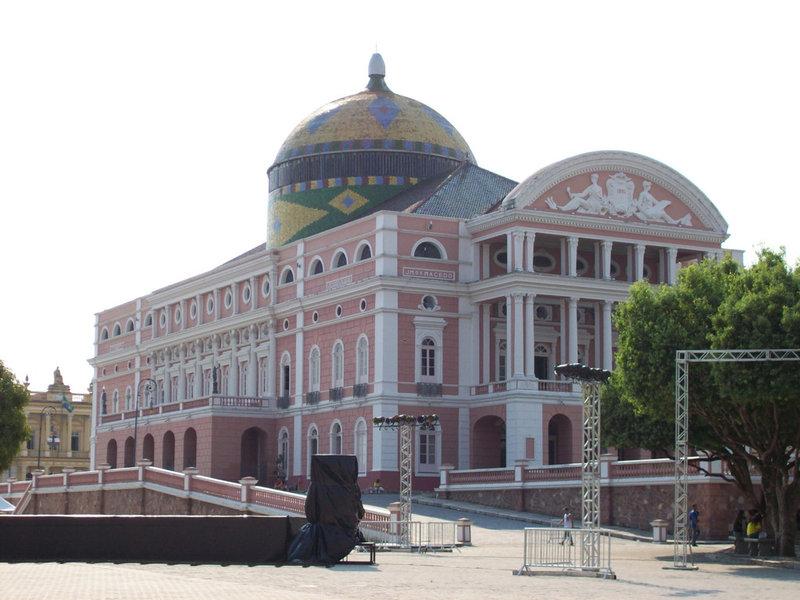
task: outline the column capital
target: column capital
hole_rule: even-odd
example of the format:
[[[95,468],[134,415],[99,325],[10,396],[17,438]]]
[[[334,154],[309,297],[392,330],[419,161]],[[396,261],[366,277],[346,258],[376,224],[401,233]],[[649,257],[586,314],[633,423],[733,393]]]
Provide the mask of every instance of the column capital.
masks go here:
[[[537,295],[537,293],[535,292],[529,292],[527,293],[526,294],[526,299],[529,301],[533,301],[536,299]]]
[[[669,256],[673,261],[677,258],[677,254],[678,250],[676,247],[667,247],[667,252]]]
[[[579,297],[571,296],[567,298],[569,304],[571,305],[575,304],[575,306],[580,299]]]
[[[576,236],[568,236],[567,239],[568,244],[572,246],[577,246],[579,242],[579,238]]]
[[[605,239],[601,241],[601,245],[604,249],[613,247],[613,242],[614,241]]]
[[[515,302],[521,302],[526,294],[522,292],[513,292],[511,295],[513,298]]]
[[[636,243],[635,248],[638,252],[642,252],[646,249],[646,245],[644,244],[637,244]]]

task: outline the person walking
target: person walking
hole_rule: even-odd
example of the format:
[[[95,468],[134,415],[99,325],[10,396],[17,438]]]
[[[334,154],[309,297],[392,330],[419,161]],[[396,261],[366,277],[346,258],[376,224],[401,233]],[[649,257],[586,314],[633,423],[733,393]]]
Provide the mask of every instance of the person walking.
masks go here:
[[[569,540],[569,546],[574,546],[573,538],[570,531],[573,527],[573,516],[571,512],[568,507],[565,507],[563,516],[561,522],[564,528],[564,534],[562,539],[560,543],[562,545]]]
[[[698,523],[699,519],[699,512],[697,508],[696,504],[693,504],[691,509],[688,514],[688,516],[691,532],[691,542],[692,546],[697,546],[697,541],[700,535],[700,531]]]

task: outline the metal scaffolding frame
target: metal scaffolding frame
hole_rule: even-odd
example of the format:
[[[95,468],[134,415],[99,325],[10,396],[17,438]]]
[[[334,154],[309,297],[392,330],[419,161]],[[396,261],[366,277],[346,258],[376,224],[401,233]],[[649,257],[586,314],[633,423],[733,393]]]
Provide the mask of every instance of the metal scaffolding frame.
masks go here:
[[[690,569],[687,563],[689,552],[688,507],[688,461],[689,439],[689,363],[750,362],[779,362],[800,361],[800,349],[756,349],[738,350],[728,349],[714,350],[676,350],[675,413],[675,464],[674,487],[674,546],[673,569]]]

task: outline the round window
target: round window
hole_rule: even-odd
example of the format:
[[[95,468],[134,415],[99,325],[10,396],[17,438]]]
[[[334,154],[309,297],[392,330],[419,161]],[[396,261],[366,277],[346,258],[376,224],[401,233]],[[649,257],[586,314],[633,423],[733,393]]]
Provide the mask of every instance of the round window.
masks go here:
[[[289,320],[287,319],[285,319],[283,323],[283,328],[285,331],[289,329]]]
[[[230,290],[227,290],[224,297],[224,305],[226,309],[230,309],[232,305],[233,296]]]
[[[314,311],[312,315],[312,321],[313,323],[317,323],[319,319],[319,315],[317,311]]]
[[[437,306],[437,302],[436,298],[430,295],[425,295],[422,299],[422,305],[424,309],[429,310],[434,310]]]
[[[580,275],[584,274],[588,269],[588,263],[583,257],[578,257],[576,262],[577,264],[577,274]]]
[[[343,312],[342,307],[341,305],[337,305],[335,311],[336,317],[341,317]]]
[[[190,315],[193,320],[197,318],[197,314],[198,310],[197,303],[196,301],[192,301],[190,305]]]
[[[159,321],[162,328],[166,327],[167,321],[166,311],[162,311],[160,315]]]
[[[494,262],[498,265],[503,267],[507,266],[508,259],[507,250],[499,250],[494,253]]]
[[[552,319],[552,307],[547,305],[538,305],[536,308],[536,318],[540,320],[546,320],[548,321]]]
[[[263,279],[261,292],[264,297],[268,296],[270,292],[270,283],[269,279],[267,275],[265,275]]]
[[[212,296],[209,296],[206,304],[207,314],[209,315],[213,314],[214,310],[214,300]]]
[[[360,308],[361,312],[364,312],[367,308],[367,303],[366,299],[361,299],[360,304]]]
[[[619,266],[615,261],[611,261],[610,268],[610,275],[612,279],[615,279],[617,275],[620,271],[620,267]]]
[[[176,308],[174,318],[176,324],[180,324],[182,320],[182,312],[180,308]]]
[[[246,285],[243,290],[242,295],[243,300],[245,303],[249,303],[251,299],[251,291],[249,285]]]

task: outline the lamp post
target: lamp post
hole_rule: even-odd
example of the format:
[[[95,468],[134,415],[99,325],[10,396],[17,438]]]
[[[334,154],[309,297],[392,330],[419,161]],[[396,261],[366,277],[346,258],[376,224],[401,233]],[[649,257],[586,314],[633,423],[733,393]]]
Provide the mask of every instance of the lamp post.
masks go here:
[[[39,432],[38,447],[37,466],[37,470],[40,470],[41,462],[41,446],[42,438],[43,420],[45,413],[46,413],[52,416],[56,413],[56,409],[51,406],[45,406],[40,413],[40,423]]]
[[[139,383],[136,391],[134,429],[134,445],[133,449],[134,463],[136,462],[137,452],[139,404],[142,391],[152,394],[157,390],[157,382],[150,378],[144,378]]]

